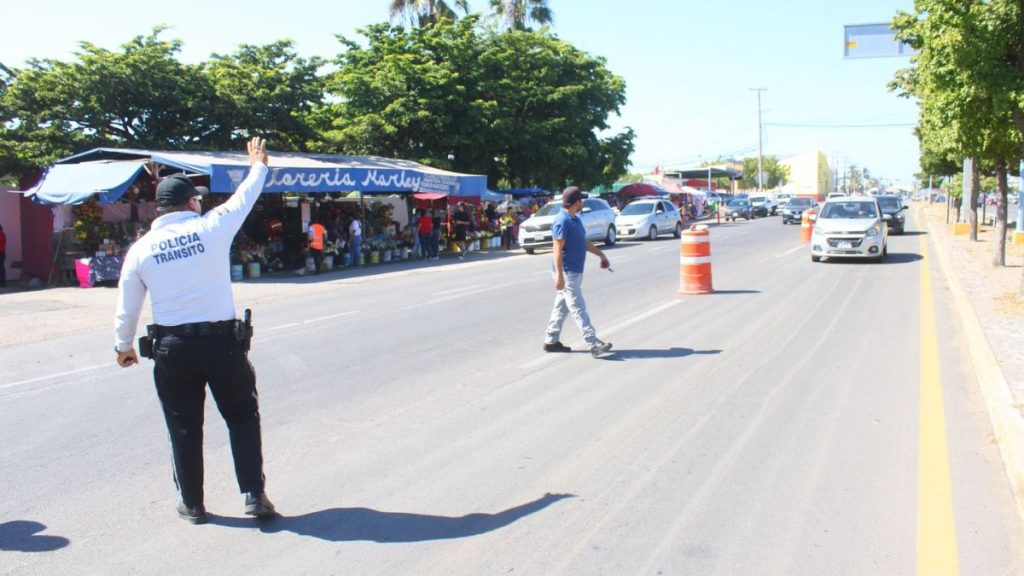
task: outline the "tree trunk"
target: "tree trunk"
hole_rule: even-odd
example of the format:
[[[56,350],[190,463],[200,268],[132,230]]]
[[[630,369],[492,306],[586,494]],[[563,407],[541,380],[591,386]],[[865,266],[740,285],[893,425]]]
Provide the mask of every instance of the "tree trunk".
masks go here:
[[[997,188],[998,192],[995,222],[995,251],[993,255],[993,265],[998,267],[1005,266],[1006,239],[1007,229],[1007,207],[1008,201],[1007,165],[1005,161],[999,161],[996,168],[997,176]]]
[[[978,241],[978,228],[979,224],[978,205],[978,200],[980,192],[980,170],[978,158],[972,162],[972,183],[969,195],[969,212],[968,212],[970,227],[970,241]]]

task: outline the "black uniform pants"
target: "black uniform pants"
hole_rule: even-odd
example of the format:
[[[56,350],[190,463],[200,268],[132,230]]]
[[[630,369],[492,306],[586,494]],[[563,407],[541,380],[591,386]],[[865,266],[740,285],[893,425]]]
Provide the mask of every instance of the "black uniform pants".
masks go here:
[[[154,346],[154,379],[163,410],[172,446],[174,479],[183,500],[188,506],[203,504],[203,429],[205,390],[207,384],[228,427],[237,480],[240,492],[258,492],[264,489],[260,420],[254,371],[241,344],[230,334],[200,336],[162,336]]]

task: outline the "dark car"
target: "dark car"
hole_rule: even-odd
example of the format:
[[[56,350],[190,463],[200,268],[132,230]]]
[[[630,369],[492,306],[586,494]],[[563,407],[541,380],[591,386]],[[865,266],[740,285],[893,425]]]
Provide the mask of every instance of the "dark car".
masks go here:
[[[728,202],[725,209],[725,217],[726,221],[735,220],[738,218],[743,218],[748,220],[752,219],[752,206],[748,199],[735,199]]]
[[[904,234],[905,222],[905,216],[904,211],[908,209],[902,202],[902,198],[898,196],[878,196],[877,199],[883,214],[890,217],[886,221],[890,233],[900,235]]]
[[[782,216],[782,223],[785,224],[793,223],[800,224],[803,212],[816,206],[816,202],[813,198],[805,196],[796,196],[789,199],[787,203],[780,208]]]

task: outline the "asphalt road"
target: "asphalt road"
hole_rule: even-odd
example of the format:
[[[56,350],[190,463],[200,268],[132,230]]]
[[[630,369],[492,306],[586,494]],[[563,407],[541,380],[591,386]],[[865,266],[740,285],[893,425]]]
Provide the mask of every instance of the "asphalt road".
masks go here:
[[[0,348],[0,574],[683,574],[718,575],[928,574],[1003,575],[1024,573],[1024,534],[926,235],[892,237],[886,263],[835,262],[812,264],[798,226],[783,226],[777,217],[712,228],[714,295],[679,296],[678,241],[629,242],[608,250],[615,273],[602,272],[592,258],[583,284],[592,319],[614,354],[594,360],[570,320],[563,335],[573,354],[544,354],[540,346],[553,295],[548,253],[449,261],[390,274],[349,277],[340,274],[282,291],[258,304],[252,359],[259,377],[268,493],[285,517],[263,524],[242,516],[224,426],[210,400],[206,421],[206,492],[212,523],[194,527],[176,518],[166,435],[147,365],[122,370],[113,365],[110,321],[63,337]]]

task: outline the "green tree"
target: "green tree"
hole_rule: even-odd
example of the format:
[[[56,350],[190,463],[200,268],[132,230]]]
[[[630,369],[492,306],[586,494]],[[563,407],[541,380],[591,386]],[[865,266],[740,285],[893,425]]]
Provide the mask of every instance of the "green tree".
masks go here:
[[[203,66],[203,71],[215,89],[222,104],[220,111],[237,128],[226,134],[230,141],[216,143],[218,147],[234,148],[254,135],[263,136],[275,150],[304,151],[319,138],[312,125],[312,114],[322,102],[324,90],[323,81],[316,73],[325,63],[319,58],[304,59],[298,56],[290,40],[281,40],[264,46],[241,45],[233,55],[223,56],[214,54]]]
[[[500,177],[514,186],[537,184],[549,189],[561,189],[568,182],[584,187],[612,184],[620,174],[625,173],[635,136],[631,129],[602,140],[597,133],[608,129],[609,116],[618,112],[625,101],[625,81],[607,70],[604,59],[590,56],[546,32],[511,31],[490,36],[487,49],[481,58],[484,93],[496,101],[491,126],[501,151]]]
[[[0,104],[5,125],[0,140],[5,143],[0,173],[23,173],[84,148],[102,145],[125,147],[183,149],[198,148],[227,129],[214,88],[198,67],[182,64],[175,58],[182,44],[177,40],[164,41],[158,37],[164,28],[157,27],[147,36],[139,36],[122,46],[122,51],[113,52],[83,41],[75,62],[30,59],[25,69],[11,71]]]
[[[593,58],[545,32],[516,31],[501,33],[479,29],[477,15],[454,22],[445,19],[431,25],[409,30],[380,23],[360,31],[368,39],[364,45],[339,37],[347,50],[336,59],[337,70],[326,79],[330,104],[319,115],[325,140],[324,149],[354,154],[376,154],[411,159],[464,172],[487,174],[491,186],[539,186],[558,190],[569,181],[585,187],[613,183],[626,169],[634,138],[632,130],[601,139],[596,134],[608,128],[607,120],[625,101],[625,83],[607,70],[602,59]]]
[[[457,19],[455,9],[461,10],[465,15],[469,9],[467,0],[453,0],[454,7],[450,6],[443,0],[391,0],[389,8],[389,16],[392,22],[396,20],[406,19],[414,26],[422,27],[435,23],[442,18]]]
[[[775,188],[787,182],[789,177],[789,168],[779,162],[779,158],[772,156],[762,156],[761,160],[761,165],[765,175],[764,188]],[[758,157],[747,157],[742,160],[743,169],[743,173],[740,180],[740,187],[747,189],[757,188]]]
[[[1006,0],[969,0],[953,3],[942,0],[920,0],[915,3],[915,13],[898,12],[892,23],[897,36],[918,50],[911,67],[898,72],[890,86],[904,96],[917,98],[921,107],[917,132],[922,148],[922,166],[926,171],[970,157],[976,159],[976,173],[968,204],[972,240],[977,240],[977,199],[981,172],[995,172],[999,190],[996,252],[992,261],[997,265],[1005,264],[1007,169],[1020,159],[1024,117],[1024,34],[1019,2]]]
[[[553,13],[547,4],[547,0],[490,0],[491,11],[494,16],[501,24],[503,28],[511,30],[528,30],[527,21],[532,21],[540,25],[547,25],[553,23]]]
[[[320,116],[325,150],[354,154],[372,154],[415,160],[437,166],[480,170],[477,159],[492,152],[488,143],[487,115],[495,104],[480,94],[477,62],[482,51],[474,26],[477,17],[471,16],[456,22],[448,20],[408,30],[385,24],[372,25],[360,31],[367,39],[366,47],[342,37],[338,37],[347,50],[334,61],[338,69],[325,79],[329,103]]]

